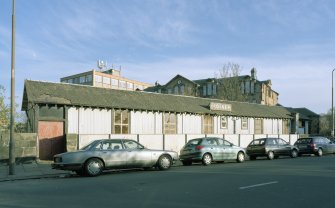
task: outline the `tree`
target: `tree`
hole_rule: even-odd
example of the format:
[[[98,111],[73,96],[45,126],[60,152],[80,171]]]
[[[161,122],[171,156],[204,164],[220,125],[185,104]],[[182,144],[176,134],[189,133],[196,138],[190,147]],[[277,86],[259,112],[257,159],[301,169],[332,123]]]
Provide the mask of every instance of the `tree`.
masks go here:
[[[329,136],[331,135],[332,123],[332,113],[330,109],[326,114],[321,114],[320,117],[320,134],[322,135]]]
[[[5,102],[6,99],[5,94],[5,89],[1,84],[0,87],[0,129],[7,129],[9,128],[10,120],[10,107]]]
[[[6,98],[5,93],[6,92],[5,88],[1,85],[0,86],[0,130],[8,130],[10,126],[10,105],[6,104],[5,102]],[[25,114],[20,112],[17,112],[15,115],[15,121],[16,119],[14,130],[15,128],[15,132],[20,133],[26,132],[27,126],[27,119]],[[18,104],[16,104],[16,107],[18,107]]]
[[[241,68],[239,64],[229,62],[225,64],[224,64],[222,68],[219,72],[219,79],[218,77],[219,91],[218,89],[219,98],[221,99],[233,101],[247,101],[246,99],[246,95],[242,93],[241,88],[241,77],[240,79]]]

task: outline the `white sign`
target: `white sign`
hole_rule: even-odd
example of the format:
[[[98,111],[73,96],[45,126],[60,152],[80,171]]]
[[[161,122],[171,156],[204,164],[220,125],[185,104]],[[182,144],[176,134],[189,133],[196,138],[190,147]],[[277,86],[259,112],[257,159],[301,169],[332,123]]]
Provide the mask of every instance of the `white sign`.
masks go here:
[[[219,103],[215,103],[211,102],[210,105],[210,110],[223,111],[232,111],[232,105],[230,104]]]

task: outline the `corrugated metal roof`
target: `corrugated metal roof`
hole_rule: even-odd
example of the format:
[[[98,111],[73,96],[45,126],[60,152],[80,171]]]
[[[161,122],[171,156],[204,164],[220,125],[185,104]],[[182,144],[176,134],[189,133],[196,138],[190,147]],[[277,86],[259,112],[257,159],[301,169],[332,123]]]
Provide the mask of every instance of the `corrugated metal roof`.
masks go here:
[[[93,87],[89,86],[60,83],[55,83],[25,80],[25,85],[24,96],[22,105],[22,109],[26,111],[28,103],[47,104],[53,104],[75,106],[80,106],[106,108],[114,108],[155,111],[183,113],[204,114],[227,115],[242,117],[273,118],[292,118],[289,111],[283,107],[279,106],[269,106],[257,104],[246,103],[194,97],[154,93],[135,91],[127,91]],[[232,104],[232,111],[212,111],[208,108],[211,102],[227,104]]]

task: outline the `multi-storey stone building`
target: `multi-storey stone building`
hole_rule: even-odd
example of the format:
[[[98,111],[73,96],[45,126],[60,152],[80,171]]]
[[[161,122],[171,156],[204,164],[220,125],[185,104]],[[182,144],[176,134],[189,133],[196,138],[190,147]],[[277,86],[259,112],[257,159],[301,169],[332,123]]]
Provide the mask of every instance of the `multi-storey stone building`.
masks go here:
[[[201,97],[208,98],[213,98],[227,100],[232,100],[248,102],[274,106],[278,104],[278,93],[272,89],[272,85],[271,80],[259,81],[256,76],[256,70],[253,68],[251,71],[251,75],[247,75],[235,77],[219,78],[212,78],[197,80],[190,80],[180,75],[177,75],[164,85],[161,85],[157,83],[152,87],[145,89],[145,91],[161,93],[168,94],[173,94],[180,95]],[[228,98],[227,91],[224,90],[225,84],[229,82],[235,82],[236,84],[231,86],[228,93],[235,92],[235,99]]]

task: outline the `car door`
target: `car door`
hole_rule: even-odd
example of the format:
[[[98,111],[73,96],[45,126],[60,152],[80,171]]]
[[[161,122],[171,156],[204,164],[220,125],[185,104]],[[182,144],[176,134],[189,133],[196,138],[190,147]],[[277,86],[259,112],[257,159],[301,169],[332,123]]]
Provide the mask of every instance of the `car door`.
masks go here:
[[[132,140],[123,140],[123,144],[125,149],[127,153],[127,162],[126,167],[129,168],[133,168],[146,167],[151,166],[153,162],[152,159],[152,151],[150,150],[145,148],[140,144]]]
[[[236,157],[235,149],[234,149],[232,144],[229,142],[225,140],[222,140],[223,144],[223,159],[226,160],[235,159]]]
[[[106,169],[107,168],[123,168],[126,166],[127,160],[127,152],[123,149],[121,140],[105,140],[107,141],[102,141],[100,144],[100,148],[99,153],[100,151],[100,156],[104,161]]]
[[[291,147],[287,142],[280,138],[278,138],[277,141],[278,148],[277,150],[277,154],[280,155],[290,155],[291,149]]]
[[[279,147],[277,143],[277,138],[269,138],[266,140],[266,144],[267,152],[271,151],[275,153],[277,155],[278,155],[278,151]]]
[[[223,149],[221,145],[219,145],[218,140],[217,138],[207,138],[206,141],[208,150],[209,150],[212,156],[214,161],[219,161],[223,159]]]

